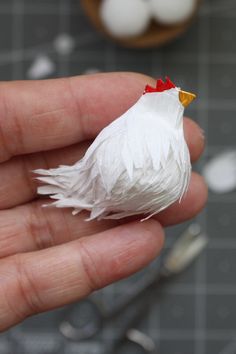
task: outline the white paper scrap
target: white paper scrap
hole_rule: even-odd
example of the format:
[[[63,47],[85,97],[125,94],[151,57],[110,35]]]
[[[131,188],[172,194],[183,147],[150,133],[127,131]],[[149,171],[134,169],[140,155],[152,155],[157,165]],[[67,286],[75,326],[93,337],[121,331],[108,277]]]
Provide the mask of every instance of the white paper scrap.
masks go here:
[[[59,34],[55,39],[53,44],[55,49],[58,54],[63,55],[69,55],[73,50],[75,46],[75,41],[73,37],[66,33],[61,33],[63,34]]]
[[[35,59],[28,71],[27,73],[27,77],[30,79],[42,79],[47,77],[53,73],[55,71],[56,67],[54,63],[48,56],[44,55],[38,55]]]
[[[91,75],[96,74],[100,72],[100,70],[94,67],[94,69],[92,66],[91,68],[87,68],[84,72],[83,74],[86,75]]]
[[[231,150],[217,155],[208,162],[205,166],[203,170],[203,174],[209,187],[213,192],[218,193],[225,193],[233,191],[236,187],[236,150]]]

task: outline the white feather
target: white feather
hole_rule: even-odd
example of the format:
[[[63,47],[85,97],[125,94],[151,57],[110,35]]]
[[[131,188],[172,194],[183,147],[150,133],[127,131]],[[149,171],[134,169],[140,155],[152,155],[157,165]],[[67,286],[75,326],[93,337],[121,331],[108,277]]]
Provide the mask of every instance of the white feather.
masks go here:
[[[38,177],[39,180],[47,183],[47,185],[38,189],[38,194],[50,194],[52,199],[57,200],[52,204],[59,208],[70,207],[74,208],[73,215],[84,209],[91,211],[89,220],[106,218],[117,219],[132,215],[147,215],[147,218],[163,210],[176,201],[181,200],[189,185],[191,170],[191,166],[188,148],[184,139],[183,128],[183,115],[184,109],[179,100],[179,93],[177,89],[172,89],[161,93],[149,93],[142,96],[134,106],[104,129],[97,137],[86,153],[84,157],[73,166],[61,166],[57,169],[34,171],[44,177]]]

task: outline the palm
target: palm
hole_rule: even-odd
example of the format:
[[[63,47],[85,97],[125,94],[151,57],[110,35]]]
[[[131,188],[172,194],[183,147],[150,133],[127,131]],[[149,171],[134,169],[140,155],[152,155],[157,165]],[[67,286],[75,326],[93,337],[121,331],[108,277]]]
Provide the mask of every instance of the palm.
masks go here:
[[[89,144],[88,140],[93,138],[106,125],[129,107],[140,95],[143,87],[149,79],[141,75],[129,74],[112,74],[38,82],[1,83],[0,88],[0,221],[0,331],[5,329],[34,313],[54,308],[79,299],[87,295],[93,290],[133,273],[150,262],[160,251],[163,241],[162,227],[157,221],[151,220],[144,223],[134,222],[130,223],[110,221],[85,222],[85,212],[73,218],[70,210],[46,209],[41,207],[42,201],[37,199],[36,190],[37,184],[31,172],[35,169],[56,167],[60,164],[73,164],[81,158]],[[192,217],[202,208],[206,199],[206,189],[201,177],[194,173],[188,194],[181,205],[177,204],[157,216],[157,220],[163,225],[175,224]],[[196,160],[202,152],[203,142],[199,129],[192,121],[186,119],[185,124],[186,138],[190,148],[192,159]]]

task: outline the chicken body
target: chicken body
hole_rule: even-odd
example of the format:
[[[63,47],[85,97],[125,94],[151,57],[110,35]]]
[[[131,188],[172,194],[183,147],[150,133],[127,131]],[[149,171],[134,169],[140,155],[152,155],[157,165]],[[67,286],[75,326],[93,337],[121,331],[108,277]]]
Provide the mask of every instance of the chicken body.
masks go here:
[[[184,138],[183,127],[183,116],[184,108],[179,99],[179,91],[176,87],[163,92],[146,93],[123,115],[101,131],[82,159],[72,166],[61,166],[55,169],[34,171],[42,176],[37,178],[48,185],[38,187],[38,193],[49,195],[56,201],[52,205],[63,208],[68,207],[74,208],[74,215],[84,209],[91,211],[89,220],[106,218],[117,219],[132,215],[142,214],[148,218],[166,208],[173,203],[182,198],[188,187],[190,179],[191,167],[189,152]]]

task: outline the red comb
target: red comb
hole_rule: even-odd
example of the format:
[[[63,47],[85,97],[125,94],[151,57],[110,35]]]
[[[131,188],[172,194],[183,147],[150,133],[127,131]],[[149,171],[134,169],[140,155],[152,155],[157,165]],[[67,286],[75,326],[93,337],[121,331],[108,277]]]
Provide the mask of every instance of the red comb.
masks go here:
[[[162,92],[176,87],[171,80],[167,77],[166,78],[166,82],[164,82],[160,79],[157,80],[156,88],[154,88],[148,85],[145,88],[144,95],[145,93]]]

